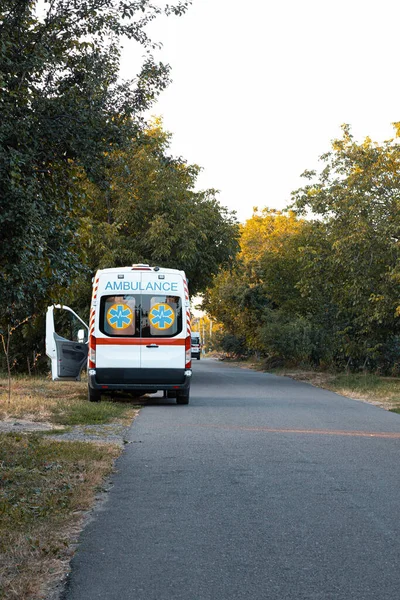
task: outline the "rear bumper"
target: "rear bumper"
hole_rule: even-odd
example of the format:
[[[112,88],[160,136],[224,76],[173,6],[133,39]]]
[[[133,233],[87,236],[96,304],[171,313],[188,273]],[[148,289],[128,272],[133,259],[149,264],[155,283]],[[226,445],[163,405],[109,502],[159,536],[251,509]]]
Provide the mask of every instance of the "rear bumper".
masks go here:
[[[94,390],[109,390],[144,391],[151,393],[161,390],[188,390],[190,386],[192,373],[191,369],[124,369],[88,369],[88,380],[90,388]]]

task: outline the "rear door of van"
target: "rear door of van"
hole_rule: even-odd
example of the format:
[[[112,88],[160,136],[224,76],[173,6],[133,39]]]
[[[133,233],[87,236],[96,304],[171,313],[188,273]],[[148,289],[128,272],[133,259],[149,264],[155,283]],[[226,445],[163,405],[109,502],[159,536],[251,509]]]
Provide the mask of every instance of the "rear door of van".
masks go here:
[[[111,370],[117,376],[117,369],[140,370],[141,351],[140,328],[140,292],[141,273],[137,271],[126,272],[124,269],[107,272],[103,272],[94,283],[94,296],[92,302],[95,308],[96,370]]]
[[[141,369],[185,369],[186,308],[183,278],[180,273],[172,273],[142,272],[141,314],[142,319]]]

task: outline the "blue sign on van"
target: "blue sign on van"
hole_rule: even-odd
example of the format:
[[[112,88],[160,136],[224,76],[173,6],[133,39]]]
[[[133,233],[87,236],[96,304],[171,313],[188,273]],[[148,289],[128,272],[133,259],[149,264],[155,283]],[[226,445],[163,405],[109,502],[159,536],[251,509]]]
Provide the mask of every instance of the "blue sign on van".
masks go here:
[[[164,330],[170,328],[174,324],[175,318],[175,314],[172,308],[167,304],[163,303],[159,303],[154,305],[149,313],[149,319],[151,324],[155,329]]]
[[[133,320],[133,313],[130,307],[126,304],[113,304],[109,309],[106,316],[108,322],[110,326],[116,329],[125,329],[130,326]]]
[[[140,291],[163,292],[178,292],[178,282],[158,281],[146,282],[130,281],[108,281],[105,287],[105,291],[115,291],[122,292],[120,291],[129,292],[129,291],[136,292]]]

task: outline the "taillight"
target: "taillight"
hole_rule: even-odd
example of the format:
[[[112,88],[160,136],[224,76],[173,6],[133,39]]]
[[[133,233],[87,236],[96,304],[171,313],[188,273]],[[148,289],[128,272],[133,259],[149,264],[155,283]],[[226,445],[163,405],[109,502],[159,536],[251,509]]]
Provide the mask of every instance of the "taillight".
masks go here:
[[[186,338],[185,343],[185,368],[191,368],[191,338],[190,336]]]
[[[91,335],[89,338],[88,362],[88,368],[95,368],[96,364],[96,340],[95,336]]]

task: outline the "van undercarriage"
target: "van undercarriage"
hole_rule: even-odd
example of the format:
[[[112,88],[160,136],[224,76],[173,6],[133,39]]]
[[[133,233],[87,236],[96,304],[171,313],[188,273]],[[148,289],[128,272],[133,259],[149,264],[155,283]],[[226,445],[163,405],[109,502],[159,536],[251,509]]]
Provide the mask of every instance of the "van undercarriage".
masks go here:
[[[133,369],[102,368],[98,369],[89,369],[88,374],[88,390],[89,400],[96,402],[100,400],[102,393],[107,393],[115,391],[140,392],[144,395],[146,393],[155,393],[159,391],[167,392],[168,397],[177,397],[177,404],[188,404],[192,371],[189,369],[161,369],[157,370],[151,369]]]

